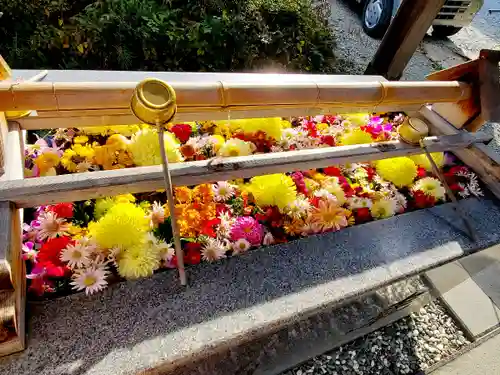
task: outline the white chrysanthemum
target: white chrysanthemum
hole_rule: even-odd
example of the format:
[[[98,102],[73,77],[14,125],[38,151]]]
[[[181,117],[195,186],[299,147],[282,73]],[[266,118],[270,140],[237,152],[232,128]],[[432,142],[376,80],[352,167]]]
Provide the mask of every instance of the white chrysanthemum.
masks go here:
[[[202,259],[209,262],[213,262],[225,257],[226,248],[222,242],[216,239],[212,238],[208,238],[204,246],[201,251]]]
[[[477,177],[473,172],[469,172],[469,183],[467,184],[467,188],[470,193],[471,194],[477,197],[481,197],[484,195],[479,185],[479,183]]]
[[[82,243],[76,242],[74,245],[70,244],[64,249],[61,251],[60,258],[61,262],[66,262],[71,269],[84,267],[88,265],[90,260],[89,257],[92,251],[92,249]]]
[[[383,198],[374,202],[373,202],[372,206],[370,210],[372,217],[376,219],[382,219],[391,217],[395,215],[397,208],[397,203],[394,199],[388,198]]]
[[[292,218],[299,219],[305,217],[311,209],[311,205],[309,201],[303,196],[298,196],[294,201],[290,203],[285,207],[284,212],[285,213]]]
[[[155,201],[151,207],[150,210],[149,217],[150,223],[152,228],[156,228],[160,224],[164,223],[166,214],[165,215],[165,210],[162,204],[156,201]]]
[[[220,237],[226,238],[230,237],[232,227],[235,221],[235,218],[231,216],[228,212],[223,212],[219,214],[219,216],[220,222],[216,230],[219,238]]]
[[[175,250],[172,245],[163,241],[159,241],[155,244],[160,254],[161,259],[165,262],[170,262],[175,254]]]
[[[362,208],[371,208],[373,201],[369,198],[356,197],[352,197],[347,199],[347,207],[352,210]]]
[[[235,253],[243,253],[247,251],[251,246],[250,242],[243,238],[241,238],[232,244],[232,248]]]
[[[394,199],[396,200],[397,208],[396,208],[398,212],[402,212],[406,209],[407,205],[407,200],[405,196],[398,191],[397,190],[394,194]]]
[[[263,239],[263,245],[267,245],[266,246],[274,244],[275,240],[273,236],[269,231],[268,233],[266,233]]]
[[[330,177],[322,182],[322,188],[326,190],[335,196],[339,205],[343,205],[344,204],[346,200],[345,193],[338,181],[340,180],[336,177]]]
[[[332,194],[325,189],[319,189],[314,192],[314,196],[317,197],[325,199],[331,201],[335,201],[336,203],[337,199],[336,196]]]
[[[50,212],[42,212],[38,217],[40,224],[38,234],[39,239],[43,241],[44,240],[55,238],[58,236],[63,236],[68,235],[69,225],[63,218],[58,218],[54,212],[48,211]]]
[[[218,202],[222,202],[226,201],[234,196],[235,190],[235,186],[232,185],[226,181],[219,181],[219,182],[211,186],[214,194],[214,200]]]
[[[425,195],[430,196],[437,200],[445,200],[446,192],[440,181],[438,179],[431,177],[426,177],[419,180],[413,185],[412,190],[415,191],[422,191]]]
[[[108,274],[107,268],[103,265],[99,265],[84,269],[77,270],[73,275],[71,284],[73,288],[78,291],[85,290],[86,295],[90,295],[96,292],[103,290],[107,286],[107,282],[106,278]]]

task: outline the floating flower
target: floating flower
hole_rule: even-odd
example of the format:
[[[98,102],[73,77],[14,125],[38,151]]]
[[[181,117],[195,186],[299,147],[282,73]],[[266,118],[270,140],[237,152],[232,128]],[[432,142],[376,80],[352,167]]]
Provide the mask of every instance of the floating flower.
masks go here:
[[[70,237],[66,236],[61,237],[52,238],[43,243],[43,245],[41,246],[37,255],[37,259],[39,264],[51,264],[55,266],[64,266],[60,259],[61,251],[69,245],[73,243]]]
[[[411,185],[417,175],[417,167],[411,159],[407,157],[395,157],[397,158],[392,158],[380,160],[376,162],[376,169],[378,174],[384,179],[391,182],[399,188]]]
[[[63,236],[68,235],[69,225],[64,218],[58,218],[57,214],[53,212],[49,211],[43,211],[38,217],[39,224],[38,233],[39,240],[43,240],[55,238],[59,236]]]
[[[245,133],[256,133],[260,131],[275,139],[279,139],[281,136],[283,125],[281,118],[278,117],[274,118],[255,118],[245,119],[229,120],[229,127],[231,131],[236,132],[239,130]]]
[[[341,207],[335,202],[327,200],[320,200],[318,207],[314,208],[309,218],[311,223],[317,225],[320,231],[339,230],[344,227],[348,226],[347,216],[349,211]]]
[[[91,295],[104,289],[107,287],[107,283],[106,278],[109,273],[104,265],[98,265],[100,266],[95,266],[84,269],[77,270],[73,275],[71,284],[73,288],[78,291],[85,290],[85,295]]]
[[[285,221],[284,225],[283,226],[284,229],[286,234],[293,236],[297,236],[301,234],[302,233],[302,229],[304,226],[304,221],[301,219],[294,219],[290,221]]]
[[[23,260],[31,260],[29,261],[34,262],[36,261],[38,252],[34,249],[34,243],[30,241],[28,241],[22,244],[22,252],[23,252],[22,256]]]
[[[303,196],[299,195],[295,200],[287,205],[284,209],[283,212],[292,218],[299,219],[307,216],[307,215],[311,209],[311,205],[308,199]]]
[[[409,156],[417,165],[422,167],[427,171],[432,172],[433,170],[430,162],[428,158],[425,154],[422,154],[418,155]],[[445,162],[445,158],[444,153],[440,152],[434,152],[436,153],[431,153],[431,156],[433,160],[436,164],[438,168],[442,168]]]
[[[46,175],[55,167],[59,164],[60,160],[60,156],[56,152],[52,151],[48,151],[40,154],[34,161],[35,164],[39,170],[40,176]]]
[[[221,156],[228,157],[245,156],[252,155],[254,146],[249,142],[244,141],[240,139],[235,138],[231,138],[225,142],[223,146],[219,149],[218,154]]]
[[[244,238],[240,238],[240,239],[236,241],[232,244],[232,248],[235,253],[240,254],[245,252],[249,250],[251,246],[251,243],[245,239]]]
[[[111,134],[106,141],[106,146],[107,144],[108,148],[114,150],[114,151],[125,150],[127,149],[130,143],[129,139],[124,136],[125,135],[117,134]]]
[[[327,191],[331,194],[334,195],[339,205],[341,205],[345,203],[346,199],[345,193],[343,189],[339,183],[339,179],[336,177],[331,177],[321,182],[321,185],[323,189]]]
[[[208,238],[205,245],[202,248],[201,253],[202,259],[209,262],[213,262],[225,257],[226,248],[222,242],[214,238]]]
[[[426,177],[416,181],[412,188],[412,191],[422,191],[425,195],[433,197],[436,200],[444,200],[446,196],[446,192],[440,181],[438,179],[431,177]]]
[[[84,243],[77,242],[73,244],[68,244],[61,252],[60,256],[60,260],[68,265],[71,269],[84,267],[89,264],[90,260],[89,256],[93,249],[92,247],[88,246]]]
[[[162,164],[162,160],[160,152],[159,140],[157,130],[145,127],[132,136],[129,146],[128,146],[135,164],[141,166],[157,165]],[[182,156],[179,150],[179,144],[173,135],[168,132],[164,132],[164,141],[167,157],[169,162],[173,163],[182,161]]]
[[[376,219],[382,219],[391,217],[395,215],[397,208],[397,203],[394,199],[388,198],[383,198],[373,202],[372,206],[370,210],[372,217]]]
[[[356,197],[352,197],[347,199],[347,207],[352,210],[363,208],[371,208],[372,204],[372,200],[369,198]]]
[[[251,217],[238,217],[232,227],[231,232],[231,238],[234,242],[242,238],[246,239],[253,245],[260,245],[263,237],[263,227],[258,221]]]
[[[366,144],[374,142],[371,136],[371,135],[364,131],[360,129],[355,129],[353,130],[343,134],[340,138],[341,145],[345,146],[348,145]]]
[[[282,210],[296,199],[297,195],[296,190],[296,186],[292,178],[284,174],[271,174],[273,175],[258,176],[251,179],[250,183],[247,187],[247,189],[253,196],[256,204],[260,206],[276,206],[281,210]]]
[[[73,216],[73,203],[59,203],[55,205],[53,205],[48,207],[48,210],[53,212],[60,218],[72,218]]]
[[[96,222],[89,225],[90,234],[95,240],[98,245],[103,248],[108,248],[119,247],[125,249],[136,246],[140,244],[146,232],[149,228],[149,222],[143,209],[131,203],[118,203],[113,206]]]
[[[230,184],[230,183],[224,181],[220,181],[212,186],[215,201],[219,202],[223,202],[233,197],[235,192],[235,186]]]
[[[165,209],[161,203],[155,201],[151,207],[150,210],[148,217],[149,218],[151,227],[154,228],[158,227],[158,225],[164,223],[166,214]]]
[[[190,125],[186,124],[176,124],[170,128],[170,131],[175,134],[175,135],[180,142],[183,143],[187,142],[192,132],[192,128]]]
[[[275,242],[274,235],[273,237],[272,233],[268,232],[269,233],[266,233],[263,239],[263,245],[269,246],[270,245],[274,244]]]
[[[118,273],[124,278],[133,280],[143,277],[151,276],[160,266],[160,252],[158,248],[149,242],[144,243],[142,241],[126,249],[120,256],[117,261]],[[144,233],[141,238],[141,240],[144,238]]]

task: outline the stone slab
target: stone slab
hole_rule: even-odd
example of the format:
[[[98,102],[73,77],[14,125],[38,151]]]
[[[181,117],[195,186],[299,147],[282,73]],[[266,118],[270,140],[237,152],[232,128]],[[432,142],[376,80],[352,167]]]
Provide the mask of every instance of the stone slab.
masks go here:
[[[486,333],[500,326],[500,246],[496,245],[479,252],[427,272],[426,277],[436,292],[441,298],[472,339],[477,339]]]
[[[319,314],[326,309],[346,303],[387,285],[500,242],[500,210],[493,201],[470,199],[460,203],[478,231],[479,241],[475,244],[469,240],[449,204],[415,212],[290,243],[265,248],[215,264],[205,264],[188,269],[191,283],[188,288],[179,288],[175,272],[164,272],[147,279],[113,285],[101,294],[89,297],[80,293],[50,301],[29,305],[28,347],[25,352],[0,359],[0,373],[22,375],[57,375],[66,374],[95,375],[147,373],[154,374],[192,374],[213,373],[203,368],[218,358],[221,374],[246,374],[269,336],[297,322]],[[247,344],[246,354],[232,352],[231,348]]]

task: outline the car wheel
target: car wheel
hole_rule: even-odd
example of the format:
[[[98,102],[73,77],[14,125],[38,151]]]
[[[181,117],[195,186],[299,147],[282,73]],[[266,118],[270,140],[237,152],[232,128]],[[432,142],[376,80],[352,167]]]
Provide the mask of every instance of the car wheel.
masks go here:
[[[383,37],[391,21],[392,16],[393,0],[366,0],[363,10],[362,17],[363,29],[368,35],[374,38],[379,38]]]
[[[433,36],[439,38],[444,38],[455,34],[459,32],[462,28],[460,27],[449,26],[441,25],[436,25],[431,28],[433,28],[432,33]]]

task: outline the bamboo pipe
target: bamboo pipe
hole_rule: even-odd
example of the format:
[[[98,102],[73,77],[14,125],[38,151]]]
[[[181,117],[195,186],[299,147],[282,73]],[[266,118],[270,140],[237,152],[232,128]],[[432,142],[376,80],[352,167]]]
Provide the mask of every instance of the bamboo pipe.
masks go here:
[[[220,81],[208,83],[199,82],[195,83],[177,82],[171,83],[178,97],[178,113],[211,113],[231,110],[240,111],[262,111],[292,109],[299,107],[320,108],[351,106],[355,104],[360,108],[368,109],[382,105],[402,104],[409,105],[444,102],[456,102],[470,98],[473,91],[468,84],[455,81],[389,82],[333,83],[324,84],[319,81],[292,83],[284,83],[266,81],[265,75],[256,75],[256,81],[247,83],[227,83]],[[35,82],[8,83],[0,83],[0,111],[40,110],[59,111],[117,109],[129,110],[130,100],[137,82],[79,82],[69,83]]]

